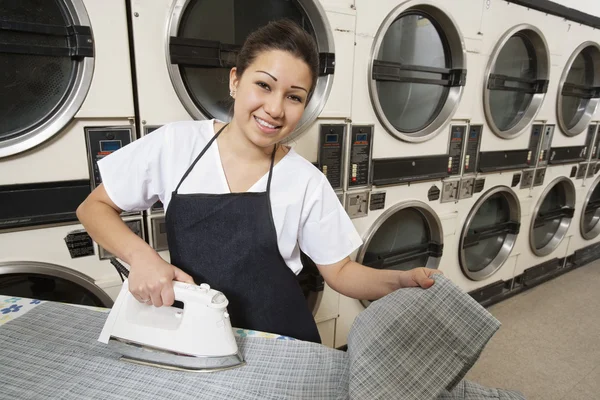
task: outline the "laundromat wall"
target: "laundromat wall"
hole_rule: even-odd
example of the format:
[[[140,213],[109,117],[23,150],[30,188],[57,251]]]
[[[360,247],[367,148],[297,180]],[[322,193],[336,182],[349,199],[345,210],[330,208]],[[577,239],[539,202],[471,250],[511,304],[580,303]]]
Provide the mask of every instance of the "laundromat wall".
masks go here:
[[[38,7],[35,0],[23,0],[0,6],[5,23],[0,28],[0,60],[6,72],[0,79],[0,294],[111,307],[123,281],[111,263],[112,255],[92,240],[74,216],[77,206],[102,181],[96,161],[169,123],[182,120],[227,119],[230,105],[227,77],[246,34],[270,19],[285,17],[298,21],[315,39],[319,48],[320,72],[315,92],[297,129],[287,143],[325,174],[364,242],[351,258],[372,268],[402,270],[423,266],[438,269],[486,307],[600,258],[600,3],[594,0],[378,0],[375,8],[371,0],[161,0],[145,2],[122,0],[57,0]],[[306,255],[299,280],[326,346],[343,347],[356,316],[374,299],[351,299],[332,290]],[[121,215],[129,227],[169,261],[164,210],[160,201],[148,210]]]

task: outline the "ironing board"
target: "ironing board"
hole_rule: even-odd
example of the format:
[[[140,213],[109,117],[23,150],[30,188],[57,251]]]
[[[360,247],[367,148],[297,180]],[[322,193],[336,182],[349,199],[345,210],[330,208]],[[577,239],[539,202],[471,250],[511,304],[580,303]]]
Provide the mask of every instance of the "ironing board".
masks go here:
[[[97,339],[107,315],[106,310],[49,302],[9,298],[3,298],[0,309],[0,340],[2,347],[0,354],[0,399],[149,399],[245,399],[369,399],[522,400],[522,396],[516,392],[486,388],[461,379],[499,326],[498,322],[482,308],[443,277],[436,277],[436,284],[430,289],[401,289],[375,302],[358,317],[350,332],[348,352],[344,352],[316,344],[297,340],[280,340],[258,336],[238,334],[237,342],[248,365],[233,370],[209,374],[172,371],[122,362]]]
[[[0,326],[23,315],[37,306],[48,301],[33,299],[21,297],[15,297],[0,295]],[[295,340],[294,338],[270,333],[244,329],[234,328],[234,335],[237,337],[258,337],[283,340]],[[86,308],[92,310],[103,313],[108,313],[110,310],[106,308],[68,304],[70,306]]]

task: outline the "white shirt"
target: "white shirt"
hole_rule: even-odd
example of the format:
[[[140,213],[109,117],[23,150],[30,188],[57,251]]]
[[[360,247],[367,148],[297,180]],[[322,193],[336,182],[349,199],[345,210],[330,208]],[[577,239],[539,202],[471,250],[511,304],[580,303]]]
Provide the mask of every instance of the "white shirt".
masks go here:
[[[333,264],[347,257],[363,243],[360,237],[324,174],[292,149],[274,166],[271,187],[270,199],[280,253],[288,266],[297,275],[302,268],[299,249],[305,252],[315,263],[323,265]],[[141,211],[149,208],[159,199],[167,210],[172,194],[183,175],[215,133],[214,120],[204,121],[187,121],[168,124],[102,159],[98,164],[105,190],[113,202],[121,209],[127,211]],[[179,193],[205,193],[216,194],[229,193],[229,188],[221,162],[217,141],[214,141],[179,188]],[[250,188],[247,192],[266,192],[268,172]]]

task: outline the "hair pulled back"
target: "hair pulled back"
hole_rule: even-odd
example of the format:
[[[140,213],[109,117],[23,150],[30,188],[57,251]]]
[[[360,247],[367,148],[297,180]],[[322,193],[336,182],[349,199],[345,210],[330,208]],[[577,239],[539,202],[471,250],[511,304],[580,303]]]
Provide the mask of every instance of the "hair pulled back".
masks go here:
[[[281,20],[272,21],[254,31],[247,37],[237,58],[236,69],[236,73],[239,79],[248,67],[262,52],[275,50],[279,50],[287,52],[305,62],[311,72],[312,80],[312,84],[309,93],[309,97],[315,88],[319,72],[319,57],[316,43],[310,34],[293,21],[289,19],[279,19]]]

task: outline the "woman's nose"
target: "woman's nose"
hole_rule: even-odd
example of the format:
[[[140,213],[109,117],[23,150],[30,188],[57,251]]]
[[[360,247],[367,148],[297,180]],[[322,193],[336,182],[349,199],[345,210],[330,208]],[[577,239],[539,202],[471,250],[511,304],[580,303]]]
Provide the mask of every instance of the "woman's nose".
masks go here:
[[[275,95],[271,95],[265,102],[264,107],[265,112],[274,118],[282,118],[284,110],[283,109],[283,101],[280,97]]]

